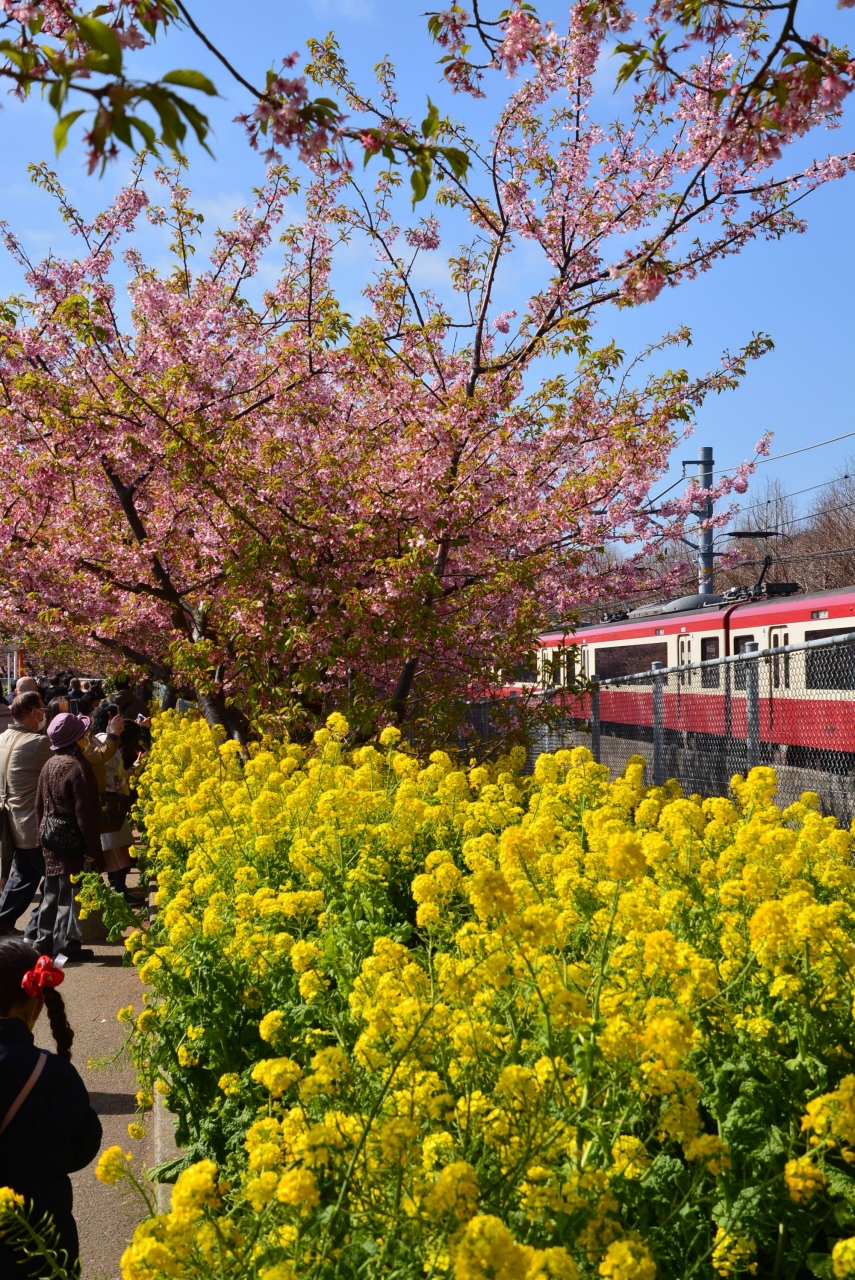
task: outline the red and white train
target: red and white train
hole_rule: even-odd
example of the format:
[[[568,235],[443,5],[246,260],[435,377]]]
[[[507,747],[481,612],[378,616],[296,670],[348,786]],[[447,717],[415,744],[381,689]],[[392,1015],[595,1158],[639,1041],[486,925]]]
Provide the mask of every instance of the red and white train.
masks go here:
[[[536,670],[518,673],[527,678],[515,684],[567,685],[573,675],[604,680],[649,671],[654,661],[671,668],[741,653],[753,641],[762,652],[855,632],[855,587],[802,595],[797,584],[766,584],[763,595],[692,596],[645,607],[601,623],[580,625],[573,634],[553,633],[542,635]],[[855,646],[770,656],[760,662],[760,733],[767,759],[826,767],[827,752],[851,754],[855,768]],[[664,688],[664,728],[682,734],[745,736],[745,664],[721,664],[710,668],[670,673]],[[649,682],[633,682],[602,692],[601,719],[632,729],[650,724]],[[575,717],[589,718],[589,697],[568,697],[567,708]]]

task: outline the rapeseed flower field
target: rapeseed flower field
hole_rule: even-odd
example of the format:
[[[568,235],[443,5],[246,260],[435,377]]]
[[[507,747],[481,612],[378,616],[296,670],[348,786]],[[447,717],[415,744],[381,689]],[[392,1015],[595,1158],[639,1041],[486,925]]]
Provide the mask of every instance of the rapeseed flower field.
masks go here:
[[[121,1010],[141,1079],[141,1111],[160,1093],[177,1116],[186,1158],[167,1213],[153,1213],[137,1228],[121,1263],[124,1280],[393,1278],[397,1280],[682,1280],[749,1275],[796,1278],[855,1276],[855,869],[852,834],[821,814],[813,793],[781,811],[771,768],[732,779],[730,798],[685,797],[676,784],[647,788],[640,756],[614,781],[584,747],[539,757],[532,778],[521,778],[519,751],[492,765],[461,766],[442,750],[419,762],[390,727],[375,746],[347,747],[348,722],[334,714],[309,749],[270,738],[252,746],[247,759],[199,720],[168,713],[159,718],[138,806],[158,884],[158,917],[126,942],[146,989],[142,1008]],[[102,1158],[98,1174],[106,1183],[138,1178],[132,1153],[113,1147]]]

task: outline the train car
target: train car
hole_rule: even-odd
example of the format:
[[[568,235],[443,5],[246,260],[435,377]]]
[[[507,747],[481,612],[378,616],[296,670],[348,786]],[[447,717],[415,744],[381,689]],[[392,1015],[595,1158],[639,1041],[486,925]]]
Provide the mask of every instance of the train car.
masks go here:
[[[536,670],[520,673],[530,678],[508,686],[509,691],[536,681],[544,688],[566,687],[579,675],[604,681],[650,671],[653,662],[672,668],[740,653],[751,642],[768,651],[855,631],[855,587],[802,595],[796,584],[767,584],[762,596],[752,591],[709,597],[695,595],[643,607],[596,624],[580,625],[572,635],[557,631],[542,636]],[[818,651],[810,653],[771,655],[760,662],[761,740],[767,745],[766,758],[777,763],[809,763],[822,769],[824,753],[834,752],[837,771],[841,752],[851,756],[855,770],[855,651]],[[663,690],[665,729],[680,735],[724,735],[744,739],[746,670],[741,664],[671,673]],[[628,737],[650,724],[650,683],[642,680],[604,690],[601,714],[613,727],[624,726]],[[589,718],[589,698],[566,696],[569,711],[580,718]]]

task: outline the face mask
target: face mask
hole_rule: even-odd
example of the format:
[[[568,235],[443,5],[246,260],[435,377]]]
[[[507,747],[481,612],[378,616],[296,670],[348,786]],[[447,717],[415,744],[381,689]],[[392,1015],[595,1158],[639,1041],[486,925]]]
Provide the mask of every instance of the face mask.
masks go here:
[[[46,713],[42,712],[37,723],[37,732],[39,732],[45,727],[46,721]]]

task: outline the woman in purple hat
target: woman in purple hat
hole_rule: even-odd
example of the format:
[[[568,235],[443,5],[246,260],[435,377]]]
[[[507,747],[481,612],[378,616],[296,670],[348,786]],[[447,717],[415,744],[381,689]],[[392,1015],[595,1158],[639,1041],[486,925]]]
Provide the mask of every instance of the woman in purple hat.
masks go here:
[[[66,712],[55,717],[48,726],[47,733],[53,754],[44,767],[39,779],[36,801],[36,814],[45,862],[42,905],[39,914],[36,947],[41,954],[56,956],[64,950],[70,920],[71,902],[70,877],[83,869],[84,857],[100,860],[100,801],[96,777],[82,750],[90,727],[89,717]]]

